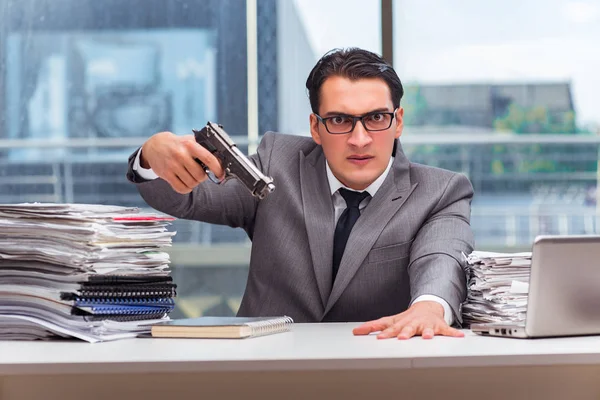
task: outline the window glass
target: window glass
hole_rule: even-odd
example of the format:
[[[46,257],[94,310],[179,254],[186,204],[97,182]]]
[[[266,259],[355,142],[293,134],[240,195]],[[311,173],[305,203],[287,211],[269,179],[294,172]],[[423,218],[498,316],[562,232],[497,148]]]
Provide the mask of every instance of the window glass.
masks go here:
[[[394,5],[394,65],[406,87],[404,103],[407,127],[401,140],[411,160],[464,172],[470,177],[475,189],[472,211],[472,222],[478,248],[501,249],[528,248],[537,234],[581,234],[599,232],[597,216],[598,148],[600,128],[600,110],[594,100],[600,88],[600,53],[594,50],[600,40],[600,5],[597,1],[539,0],[515,1],[489,1],[395,0]]]
[[[268,130],[291,134],[308,135],[309,102],[304,84],[309,72],[319,57],[331,48],[357,46],[380,52],[380,1],[361,1],[267,0],[249,1],[257,7],[248,14],[245,0],[127,0],[5,0],[0,6],[0,202],[61,202],[94,203],[147,207],[134,186],[126,181],[127,158],[152,134],[165,130],[184,135],[212,120],[220,122],[245,153],[248,149],[249,107],[249,86],[258,93],[258,129],[261,134]],[[179,285],[177,307],[172,316],[231,315],[237,311],[246,282],[250,248],[247,236],[241,229],[177,220],[172,228],[178,231],[170,251],[174,278]],[[257,81],[248,82],[248,39],[256,40]],[[360,35],[350,21],[359,17],[355,10],[360,10]],[[253,18],[257,29],[248,35],[248,21]]]

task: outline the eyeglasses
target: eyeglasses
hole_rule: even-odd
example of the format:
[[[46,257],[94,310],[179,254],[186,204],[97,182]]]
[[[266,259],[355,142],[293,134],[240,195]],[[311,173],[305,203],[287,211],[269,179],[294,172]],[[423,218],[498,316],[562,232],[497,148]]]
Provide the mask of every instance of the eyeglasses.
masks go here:
[[[357,121],[360,121],[365,129],[370,132],[375,131],[382,131],[390,128],[397,109],[392,112],[382,112],[378,111],[365,114],[361,116],[354,116],[341,114],[323,118],[317,114],[315,114],[318,120],[325,126],[327,131],[331,134],[343,134],[352,132],[354,129]]]

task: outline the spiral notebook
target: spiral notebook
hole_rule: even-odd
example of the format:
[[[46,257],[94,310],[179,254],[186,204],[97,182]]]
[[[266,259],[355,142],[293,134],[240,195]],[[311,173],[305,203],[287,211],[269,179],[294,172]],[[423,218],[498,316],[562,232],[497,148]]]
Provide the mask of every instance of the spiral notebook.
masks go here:
[[[143,299],[133,298],[75,298],[73,302],[73,307],[72,314],[77,315],[86,315],[90,314],[95,315],[145,315],[162,313],[163,315],[172,311],[174,307],[174,300],[171,298],[147,298]]]
[[[257,317],[253,318],[241,317],[205,317],[169,320],[152,325],[150,334],[154,337],[185,338],[244,338],[260,336],[278,333],[288,331],[293,322],[292,318],[285,316],[280,317]]]

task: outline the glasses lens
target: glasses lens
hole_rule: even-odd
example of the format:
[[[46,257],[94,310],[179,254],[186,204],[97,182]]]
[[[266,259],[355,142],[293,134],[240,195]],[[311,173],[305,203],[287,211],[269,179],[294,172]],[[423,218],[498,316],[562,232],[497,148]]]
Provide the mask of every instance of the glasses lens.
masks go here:
[[[364,117],[363,119],[366,129],[371,130],[383,130],[387,129],[391,126],[392,116],[391,114],[379,113],[374,113]]]
[[[327,119],[326,122],[327,129],[332,133],[346,133],[352,131],[353,120],[351,117],[343,116],[334,116]]]

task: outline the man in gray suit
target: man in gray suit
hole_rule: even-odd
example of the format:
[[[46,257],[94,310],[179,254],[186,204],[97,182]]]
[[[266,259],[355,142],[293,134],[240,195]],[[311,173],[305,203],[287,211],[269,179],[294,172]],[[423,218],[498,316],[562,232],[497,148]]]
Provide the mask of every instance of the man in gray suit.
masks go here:
[[[218,186],[211,182],[195,159],[201,160],[218,176],[224,175],[219,161],[189,136],[180,137],[168,132],[157,133],[129,158],[128,179],[135,183],[146,202],[156,209],[176,217],[243,228],[253,242],[248,281],[238,316],[291,316],[297,322],[357,321],[364,322],[353,330],[358,335],[379,332],[378,338],[446,335],[463,336],[449,325],[461,323],[460,306],[466,295],[466,277],[461,253],[470,253],[474,246],[469,220],[473,187],[464,175],[409,162],[398,140],[402,133],[404,110],[399,104],[404,90],[393,68],[376,54],[361,49],[348,49],[329,52],[314,67],[306,82],[313,113],[309,117],[312,138],[269,133],[265,134],[252,160],[263,173],[273,177],[277,189],[263,200],[257,200],[237,179]]]

